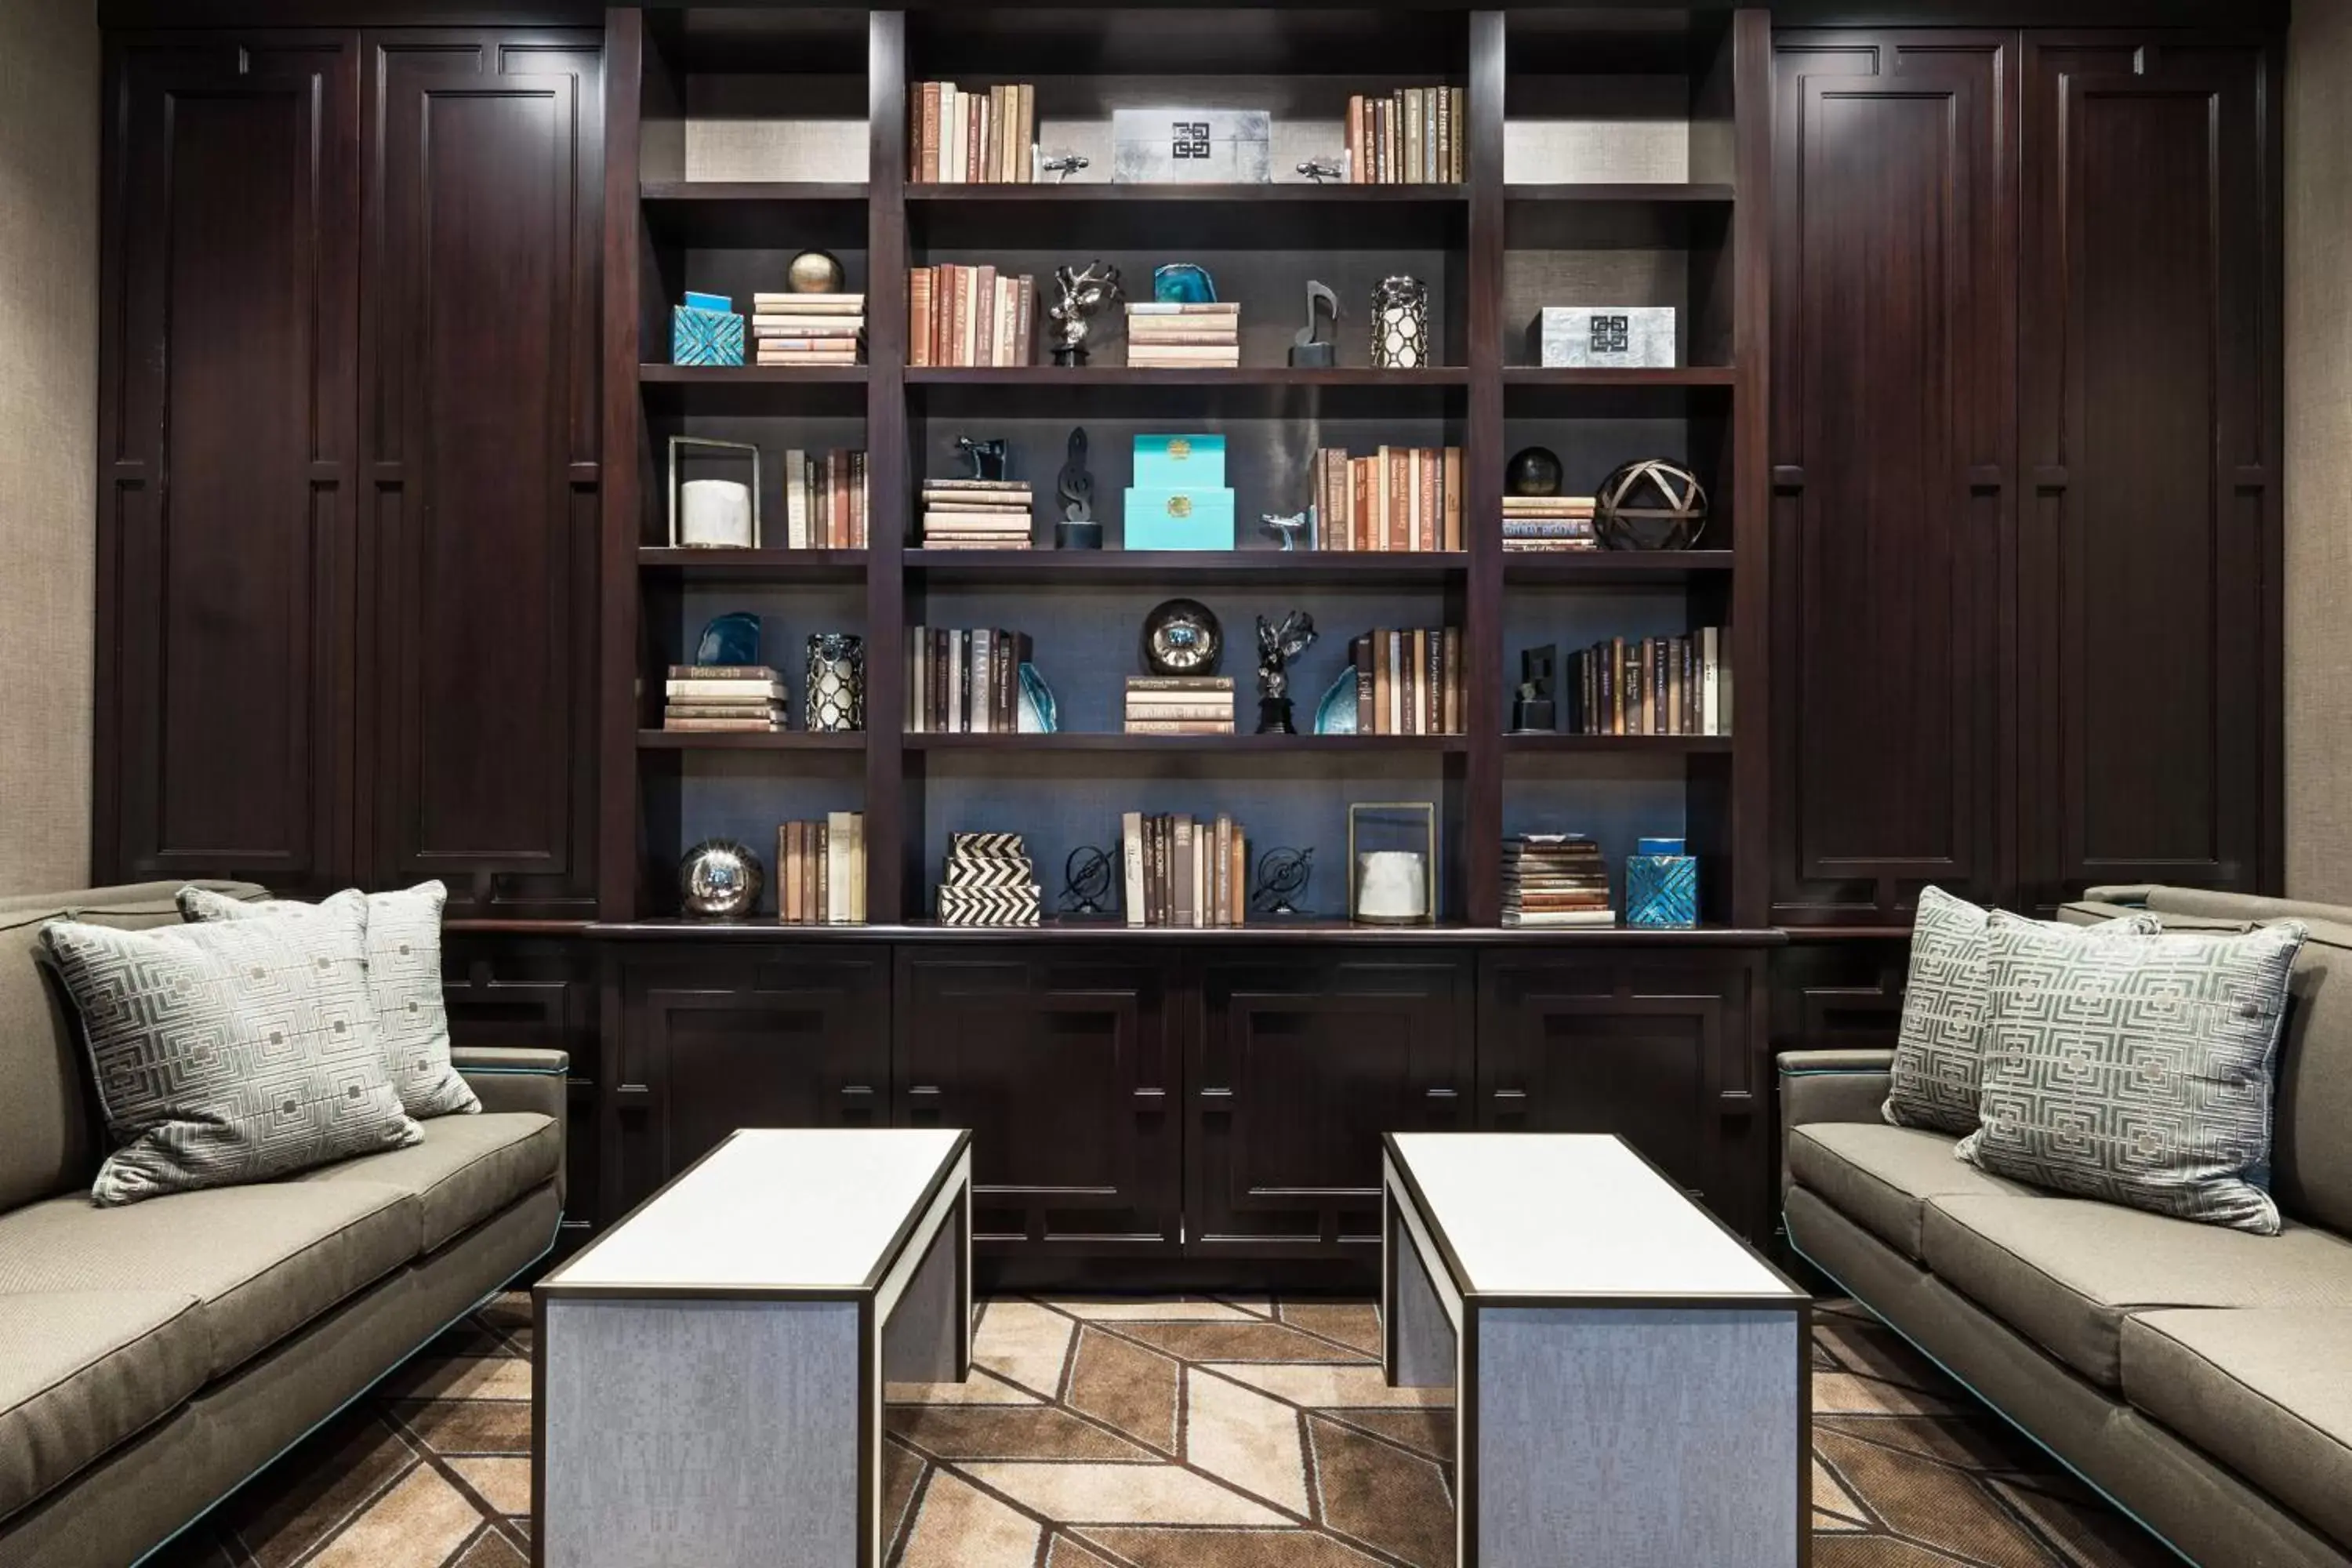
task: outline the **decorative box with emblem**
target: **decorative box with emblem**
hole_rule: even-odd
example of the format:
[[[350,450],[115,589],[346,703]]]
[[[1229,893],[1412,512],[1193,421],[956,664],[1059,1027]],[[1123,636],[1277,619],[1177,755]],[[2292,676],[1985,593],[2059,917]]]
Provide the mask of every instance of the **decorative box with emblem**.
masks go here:
[[[1670,307],[1544,307],[1540,319],[1540,363],[1547,367],[1608,367],[1673,368],[1677,364],[1675,309]]]
[[[938,915],[941,924],[951,926],[1036,926],[1040,921],[1041,889],[1023,837],[1015,833],[959,832],[952,834],[938,896]]]
[[[1266,110],[1181,109],[1115,110],[1112,117],[1114,183],[1268,183],[1271,178],[1271,115]]]
[[[1224,485],[1225,437],[1213,435],[1146,435],[1134,437],[1133,486],[1125,491],[1125,548],[1130,550],[1229,551],[1235,547],[1236,534],[1234,491]]]

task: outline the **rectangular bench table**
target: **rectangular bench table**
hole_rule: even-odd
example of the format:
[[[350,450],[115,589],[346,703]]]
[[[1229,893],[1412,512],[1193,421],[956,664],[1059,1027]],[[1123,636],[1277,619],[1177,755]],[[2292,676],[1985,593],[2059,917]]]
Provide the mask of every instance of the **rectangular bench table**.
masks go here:
[[[1384,1146],[1383,1361],[1391,1384],[1456,1389],[1457,1562],[1465,1568],[1546,1568],[1589,1563],[1621,1568],[1688,1568],[1696,1563],[1791,1568],[1810,1560],[1809,1299],[1614,1135],[1389,1134]]]
[[[894,1382],[961,1382],[971,1371],[970,1133],[953,1130],[746,1130],[734,1134],[535,1288],[533,1540],[545,1568],[879,1568],[885,1540],[879,1519],[885,1365]]]

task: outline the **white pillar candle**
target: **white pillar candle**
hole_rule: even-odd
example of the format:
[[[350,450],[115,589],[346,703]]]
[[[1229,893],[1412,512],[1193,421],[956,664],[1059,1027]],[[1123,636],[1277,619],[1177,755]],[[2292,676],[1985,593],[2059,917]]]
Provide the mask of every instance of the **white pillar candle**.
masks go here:
[[[1396,850],[1361,852],[1359,857],[1358,915],[1362,918],[1379,921],[1417,921],[1428,918],[1425,858],[1419,852]]]
[[[688,480],[680,489],[679,542],[682,546],[748,548],[753,543],[750,487],[739,481],[718,479]]]

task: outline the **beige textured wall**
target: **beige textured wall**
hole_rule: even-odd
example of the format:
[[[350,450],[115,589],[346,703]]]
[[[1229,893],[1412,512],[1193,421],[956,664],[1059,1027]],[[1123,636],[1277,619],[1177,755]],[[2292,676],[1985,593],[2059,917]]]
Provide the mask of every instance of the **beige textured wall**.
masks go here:
[[[2290,48],[2286,121],[2285,496],[2286,819],[2287,892],[2294,898],[2352,903],[2352,6],[2340,0],[2304,0],[2296,5]]]
[[[100,42],[93,0],[0,0],[0,892],[79,887],[88,880],[97,331]]]

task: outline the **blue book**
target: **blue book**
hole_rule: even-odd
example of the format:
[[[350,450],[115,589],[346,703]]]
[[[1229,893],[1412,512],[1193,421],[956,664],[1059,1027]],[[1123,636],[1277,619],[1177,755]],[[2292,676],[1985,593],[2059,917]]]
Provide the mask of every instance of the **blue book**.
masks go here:
[[[684,303],[689,309],[730,313],[732,310],[731,296],[688,290],[685,293]]]

